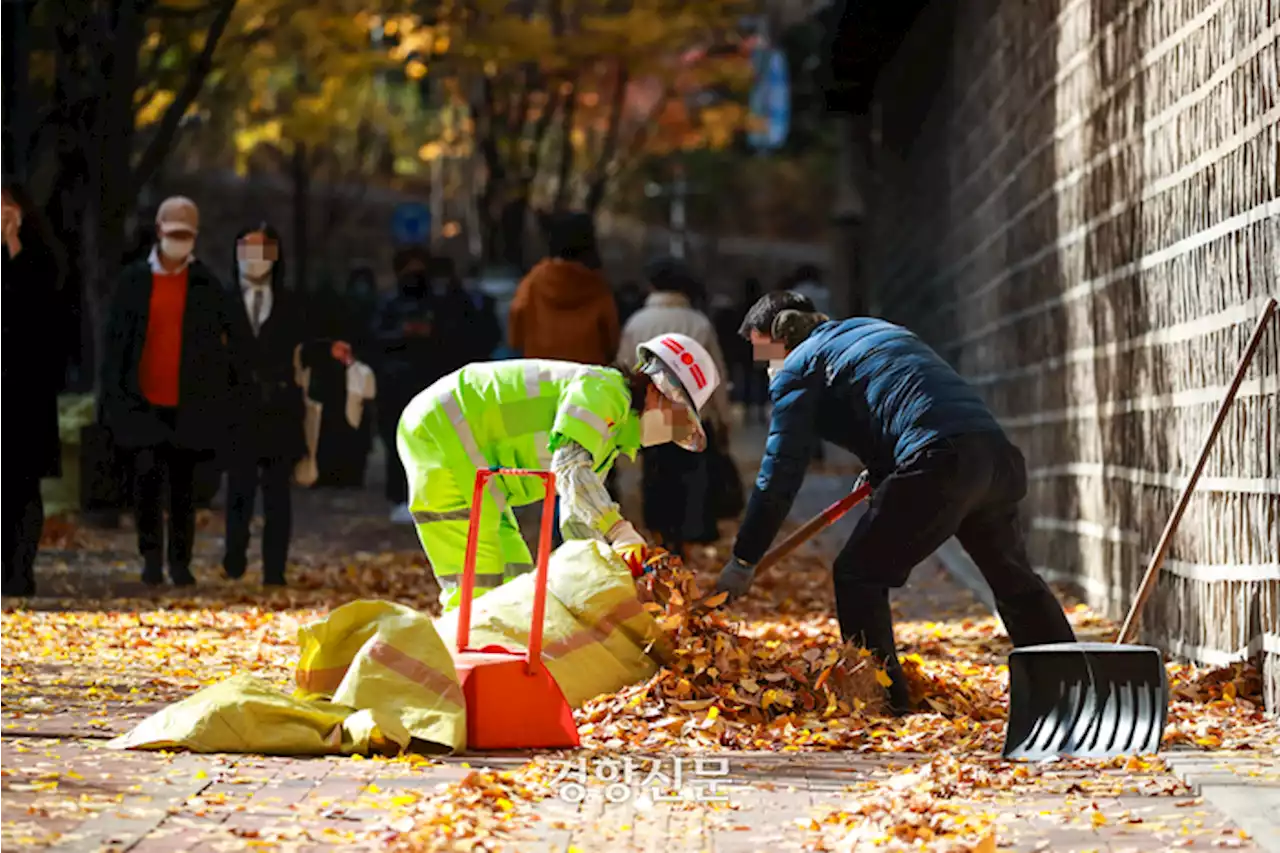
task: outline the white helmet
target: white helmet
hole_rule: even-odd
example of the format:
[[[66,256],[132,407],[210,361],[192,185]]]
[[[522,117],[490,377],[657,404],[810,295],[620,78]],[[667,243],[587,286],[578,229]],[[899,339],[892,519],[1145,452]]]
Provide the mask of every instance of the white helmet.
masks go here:
[[[699,415],[720,383],[720,379],[716,365],[709,352],[700,344],[689,336],[677,333],[667,333],[638,344],[637,351],[639,369],[650,377],[660,392],[671,401],[688,408],[696,431],[687,442],[677,442],[687,449],[699,451],[705,448],[707,438]]]

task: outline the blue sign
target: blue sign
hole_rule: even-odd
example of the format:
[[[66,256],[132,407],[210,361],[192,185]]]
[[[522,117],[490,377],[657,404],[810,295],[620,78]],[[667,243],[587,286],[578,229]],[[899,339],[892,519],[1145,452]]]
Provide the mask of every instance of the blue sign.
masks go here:
[[[750,144],[757,149],[777,149],[783,145],[789,132],[790,114],[790,100],[788,66],[785,54],[777,49],[759,48],[755,54],[756,82],[750,96],[749,106],[753,119],[764,123],[764,129],[750,132],[748,137]]]
[[[410,202],[398,205],[394,212],[392,220],[392,230],[395,241],[401,244],[419,244],[424,242],[430,237],[432,216],[430,210],[426,205],[416,202]]]

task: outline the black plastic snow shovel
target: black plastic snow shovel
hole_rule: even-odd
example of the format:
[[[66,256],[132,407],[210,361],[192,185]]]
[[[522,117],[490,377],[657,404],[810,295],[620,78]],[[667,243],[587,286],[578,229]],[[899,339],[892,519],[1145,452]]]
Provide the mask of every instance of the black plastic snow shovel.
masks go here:
[[[1168,684],[1162,653],[1155,647],[1129,644],[1135,633],[1144,606],[1151,595],[1173,535],[1187,507],[1217,435],[1277,304],[1275,298],[1268,300],[1201,451],[1200,457],[1162,534],[1116,642],[1046,644],[1015,649],[1009,657],[1010,705],[1003,756],[1010,759],[1043,760],[1062,756],[1098,758],[1157,752],[1167,720]]]

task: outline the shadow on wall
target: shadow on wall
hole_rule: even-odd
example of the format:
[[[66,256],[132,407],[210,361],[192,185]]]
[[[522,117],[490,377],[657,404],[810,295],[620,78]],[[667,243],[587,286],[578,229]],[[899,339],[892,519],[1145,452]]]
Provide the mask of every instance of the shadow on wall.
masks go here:
[[[939,276],[948,261],[943,236],[950,236],[953,163],[951,144],[952,109],[969,79],[955,73],[963,70],[965,57],[956,48],[965,19],[958,18],[957,3],[934,3],[922,10],[877,79],[874,112],[879,139],[873,142],[870,169],[873,178],[866,199],[871,237],[865,241],[870,255],[864,269],[869,299],[875,313],[909,327],[933,341],[951,338],[951,331],[937,325],[939,307],[953,300],[956,294]]]

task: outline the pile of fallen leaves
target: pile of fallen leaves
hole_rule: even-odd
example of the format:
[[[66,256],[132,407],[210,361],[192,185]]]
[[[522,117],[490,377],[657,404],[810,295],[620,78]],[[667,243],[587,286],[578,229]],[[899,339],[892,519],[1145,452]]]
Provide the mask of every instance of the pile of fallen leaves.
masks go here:
[[[693,572],[672,554],[658,553],[639,585],[641,596],[665,633],[666,643],[654,651],[666,664],[652,679],[588,704],[579,714],[580,730],[586,741],[604,748],[670,746],[674,740],[685,746],[758,748],[850,745],[862,738],[861,728],[850,723],[882,715],[888,676],[867,650],[835,641],[828,632],[778,634],[770,629],[754,635],[734,625],[722,608],[724,594],[702,598]],[[939,679],[912,669],[912,684],[921,702],[948,692]],[[972,707],[973,701],[952,699],[953,707]]]
[[[1198,670],[1193,667],[1170,666],[1170,688],[1172,697],[1176,700],[1208,704],[1225,700],[1230,703],[1246,702],[1261,706],[1263,699],[1263,680],[1261,671],[1251,661],[1239,661],[1217,669]]]

